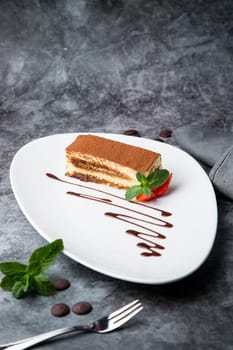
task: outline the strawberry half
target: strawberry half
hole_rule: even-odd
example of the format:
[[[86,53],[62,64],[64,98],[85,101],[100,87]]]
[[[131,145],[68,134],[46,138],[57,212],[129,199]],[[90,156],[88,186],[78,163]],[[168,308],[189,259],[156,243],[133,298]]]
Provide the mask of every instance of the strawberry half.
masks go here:
[[[160,169],[155,171],[147,176],[147,177],[141,173],[140,172],[136,174],[136,177],[139,183],[139,185],[135,185],[129,188],[125,194],[125,198],[130,201],[131,200],[135,198],[138,200],[143,201],[148,201],[156,197],[163,195],[167,190],[172,177],[172,173],[171,175],[168,170],[164,169]]]
[[[136,199],[139,201],[149,201],[153,199],[161,196],[165,194],[167,191],[172,178],[172,173],[170,173],[168,177],[168,178],[165,183],[155,189],[151,191],[151,195],[149,196],[147,196],[143,193],[137,196]]]

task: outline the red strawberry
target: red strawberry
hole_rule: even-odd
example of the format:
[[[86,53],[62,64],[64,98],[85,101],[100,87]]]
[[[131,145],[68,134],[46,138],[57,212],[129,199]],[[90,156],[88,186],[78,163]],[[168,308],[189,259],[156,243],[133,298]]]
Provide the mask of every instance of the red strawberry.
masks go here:
[[[139,201],[149,201],[153,199],[161,196],[165,194],[167,191],[172,178],[172,173],[170,173],[165,183],[164,183],[160,186],[151,191],[151,194],[148,196],[147,196],[143,193],[138,195],[136,198]]]
[[[129,188],[125,194],[125,198],[130,201],[135,198],[140,201],[148,201],[156,197],[163,195],[167,190],[172,177],[172,174],[168,170],[164,169],[160,169],[155,171],[147,176],[141,173],[136,173],[136,177],[140,185],[135,185]]]

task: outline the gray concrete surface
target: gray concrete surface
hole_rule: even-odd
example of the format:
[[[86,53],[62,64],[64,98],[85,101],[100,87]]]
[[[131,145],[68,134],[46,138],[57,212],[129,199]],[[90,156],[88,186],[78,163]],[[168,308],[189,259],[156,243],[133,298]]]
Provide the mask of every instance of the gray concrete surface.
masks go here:
[[[182,125],[210,126],[223,130],[233,130],[233,2],[229,0],[216,1],[154,0],[76,0],[45,1],[41,0],[0,0],[0,261],[14,260],[26,261],[32,250],[46,242],[31,226],[17,205],[9,182],[9,168],[15,152],[27,142],[43,136],[67,132],[104,132],[121,134],[128,129],[137,129],[143,137],[156,139],[165,127],[173,130]],[[217,194],[219,221],[215,245],[208,259],[194,274],[179,282],[161,286],[148,286],[121,281],[92,271],[62,254],[50,269],[50,276],[68,277],[72,285],[68,290],[48,298],[32,294],[21,300],[14,300],[10,293],[0,290],[0,343],[32,335],[45,330],[81,322],[85,323],[133,298],[141,298],[145,310],[123,330],[106,335],[86,334],[71,336],[39,346],[38,349],[128,349],[187,350],[233,350],[232,322],[233,318],[233,222],[232,218],[233,206],[231,201]],[[90,301],[93,305],[92,313],[85,316],[70,315],[59,319],[50,315],[50,306],[61,301],[71,304],[81,300]],[[172,137],[164,141],[174,144],[176,140]]]

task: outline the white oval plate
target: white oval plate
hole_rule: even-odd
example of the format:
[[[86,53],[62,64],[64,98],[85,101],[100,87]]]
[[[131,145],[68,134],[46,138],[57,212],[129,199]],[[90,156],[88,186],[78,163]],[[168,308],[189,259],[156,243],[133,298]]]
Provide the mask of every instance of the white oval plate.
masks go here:
[[[96,134],[103,137],[142,147],[161,153],[163,161],[163,167],[169,169],[174,175],[167,194],[147,204],[171,212],[172,216],[164,217],[158,211],[133,204],[121,199],[111,196],[111,194],[124,197],[125,191],[91,183],[86,183],[65,176],[65,148],[78,136],[78,133],[47,136],[33,141],[25,145],[18,151],[13,159],[10,170],[10,178],[13,191],[19,205],[24,214],[35,229],[49,242],[62,237],[64,244],[64,253],[76,261],[92,269],[115,278],[133,282],[149,284],[160,284],[178,280],[192,273],[205,261],[211,250],[215,239],[217,223],[217,208],[215,195],[211,182],[201,166],[187,153],[173,146],[157,141],[129,136],[112,134]],[[162,227],[131,219],[131,217],[157,223],[153,218],[149,220],[144,214],[170,222],[174,227]],[[112,199],[111,203],[103,203],[80,197],[68,195],[68,191],[84,194],[91,196]],[[161,245],[165,249],[151,249],[160,253],[160,256],[144,256],[143,253],[152,253],[149,249],[137,245],[141,243],[150,245],[151,241]],[[93,190],[54,180],[48,177],[45,173],[52,173],[61,179],[93,188]],[[110,216],[105,216],[106,211],[128,215],[131,223],[122,221]],[[140,237],[125,233],[129,229],[144,232]],[[163,239],[155,237],[154,230],[165,236]],[[97,192],[95,189],[108,192],[108,194]],[[140,229],[134,224],[139,224],[145,228]],[[140,213],[132,213],[132,209]]]

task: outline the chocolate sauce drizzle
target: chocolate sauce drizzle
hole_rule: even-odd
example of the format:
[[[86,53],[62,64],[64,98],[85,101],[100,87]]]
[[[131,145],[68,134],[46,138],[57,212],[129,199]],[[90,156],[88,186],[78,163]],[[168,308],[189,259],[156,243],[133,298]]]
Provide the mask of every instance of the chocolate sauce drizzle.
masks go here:
[[[98,189],[84,185],[79,184],[66,180],[60,178],[50,173],[46,173],[46,176],[55,180],[82,188],[89,189],[97,192],[106,194],[119,199],[124,200],[128,202],[126,199],[120,196]],[[163,216],[170,216],[173,214],[169,212],[153,206],[139,202],[135,202],[131,201],[131,203],[137,205],[145,207],[159,212]]]
[[[163,227],[170,227],[174,226],[170,223],[166,221],[150,215],[149,214],[145,214],[141,212],[131,209],[125,207],[120,205],[115,204],[109,199],[97,197],[91,195],[83,194],[71,191],[68,191],[67,194],[72,195],[99,202],[103,202],[103,203],[111,205],[118,208],[125,209],[131,212],[141,215],[145,216],[154,220],[158,221],[159,223],[147,222],[151,224]],[[138,220],[136,217],[135,220]]]
[[[130,234],[148,243],[138,242],[137,245],[138,247],[143,248],[149,251],[150,252],[142,252],[141,255],[144,256],[161,256],[161,254],[153,249],[164,249],[164,246],[158,244],[152,240],[153,239],[157,238],[164,239],[167,237],[156,231],[147,228],[147,227],[137,224],[136,224],[132,221],[126,219],[124,218],[128,218],[148,223],[148,221],[139,219],[131,216],[120,214],[109,212],[108,212],[104,215],[110,216],[119,220],[132,224],[145,230],[147,230],[153,233],[154,234],[150,234],[143,232],[142,232],[135,230],[127,230],[126,233]],[[151,239],[150,240],[146,237],[151,237]]]
[[[149,233],[139,231],[130,229],[125,232],[145,241],[137,243],[137,246],[141,248],[146,250],[141,253],[141,255],[146,257],[153,256],[161,256],[161,253],[157,251],[165,249],[162,245],[156,243],[153,239],[165,239],[166,236],[157,231],[156,231],[141,224],[148,224],[162,227],[169,228],[173,227],[173,225],[166,221],[148,214],[113,203],[111,199],[93,196],[72,191],[68,191],[67,194],[109,205],[129,211],[135,214],[135,213],[145,218],[140,218],[133,216],[120,213],[108,212],[104,213],[104,215],[108,216],[121,221],[126,222],[139,228],[148,231]],[[101,193],[106,194],[119,199],[126,201],[124,198],[108,192],[80,184],[74,183],[70,181],[61,179],[58,177],[50,173],[45,173],[48,177],[61,182],[77,186],[83,188],[92,190]],[[144,203],[130,202],[131,203],[140,205],[147,208],[153,209],[160,212],[161,216],[168,216],[172,215],[171,213],[145,204]],[[149,221],[152,219],[154,221]]]
[[[144,249],[148,250],[148,252],[142,252],[141,255],[144,256],[161,256],[161,254],[153,249],[159,249],[163,250],[164,248],[163,246],[158,244],[151,239],[147,239],[147,237],[151,237],[154,238],[154,235],[149,234],[142,232],[141,232],[134,230],[126,230],[127,233],[137,237],[138,238],[142,239],[148,243],[141,242],[137,243],[137,246]]]

